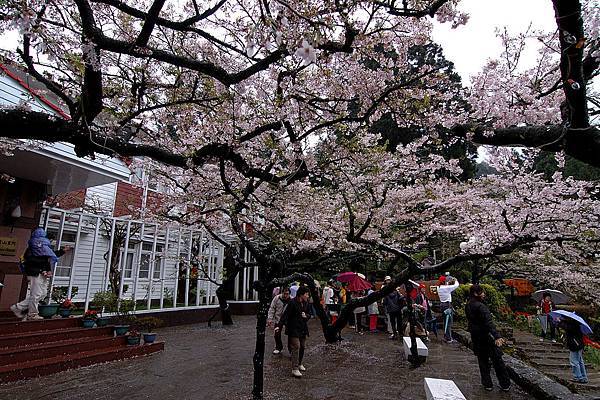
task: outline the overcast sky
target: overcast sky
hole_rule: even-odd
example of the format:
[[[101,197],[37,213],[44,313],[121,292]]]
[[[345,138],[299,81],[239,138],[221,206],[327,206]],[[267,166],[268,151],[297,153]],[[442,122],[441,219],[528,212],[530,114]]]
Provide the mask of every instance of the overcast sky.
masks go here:
[[[434,39],[443,46],[446,58],[454,62],[457,71],[463,78],[464,84],[469,84],[469,77],[479,71],[488,58],[498,55],[501,50],[500,41],[495,35],[495,28],[508,27],[509,32],[518,32],[526,30],[531,22],[534,29],[542,29],[546,31],[556,30],[556,24],[554,20],[554,12],[551,0],[462,0],[459,6],[460,9],[469,13],[470,18],[467,24],[456,29],[450,29],[450,24],[435,24],[434,33]],[[534,60],[535,53],[531,52],[525,55],[525,62],[531,64]]]

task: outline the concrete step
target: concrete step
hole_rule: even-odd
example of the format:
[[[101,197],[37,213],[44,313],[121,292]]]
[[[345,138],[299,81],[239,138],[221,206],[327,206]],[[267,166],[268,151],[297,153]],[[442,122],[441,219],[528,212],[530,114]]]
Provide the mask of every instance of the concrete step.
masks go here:
[[[564,349],[564,345],[560,343],[555,343],[548,341],[541,342],[537,341],[526,341],[515,339],[514,344],[519,347],[530,349],[549,349],[553,350],[560,349]]]
[[[19,320],[4,322],[0,322],[0,337],[8,334],[41,331],[60,329],[66,328],[81,327],[81,318],[58,318],[56,319],[50,319],[34,321],[19,321]]]
[[[571,367],[568,360],[557,360],[537,359],[530,359],[531,364],[540,369],[548,368],[557,369],[566,369],[570,370]]]
[[[5,365],[28,362],[37,359],[49,358],[57,356],[71,354],[98,349],[123,346],[127,344],[127,340],[126,336],[113,337],[111,336],[101,336],[97,337],[86,337],[64,340],[55,342],[43,343],[27,346],[8,348],[0,350],[0,365]]]
[[[58,372],[74,368],[117,360],[145,355],[157,352],[164,349],[164,342],[156,342],[152,344],[136,346],[125,346],[86,351],[75,354],[61,355],[43,359],[38,359],[19,363],[0,366],[0,383],[3,383],[52,374]]]
[[[39,344],[62,341],[72,339],[87,337],[112,336],[113,330],[112,326],[97,328],[67,328],[51,330],[26,332],[22,333],[13,333],[6,335],[0,335],[0,349],[28,346]]]
[[[593,393],[596,395],[600,396],[600,372],[588,369],[587,371],[589,383],[587,384],[581,384],[570,382],[572,375],[570,369],[552,369],[544,368],[542,372],[577,392],[588,393]]]

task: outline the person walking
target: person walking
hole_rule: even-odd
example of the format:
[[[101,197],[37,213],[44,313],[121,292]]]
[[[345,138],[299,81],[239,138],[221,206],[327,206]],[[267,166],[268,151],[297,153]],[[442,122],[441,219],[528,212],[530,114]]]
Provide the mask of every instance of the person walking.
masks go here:
[[[24,320],[42,320],[38,308],[39,303],[47,294],[49,282],[58,258],[65,254],[66,250],[58,250],[55,252],[52,250],[50,241],[47,237],[46,232],[43,228],[37,228],[33,232],[28,242],[28,246],[24,255],[24,272],[29,282],[29,292],[26,298],[22,301],[11,306],[10,310],[14,313],[17,318]]]
[[[369,324],[369,329],[371,333],[376,333],[377,331],[377,323],[379,312],[379,306],[377,302],[377,301],[374,302],[368,305]],[[375,286],[371,286],[373,287],[368,291],[367,295],[369,295],[375,291]]]
[[[289,302],[282,315],[280,320],[275,329],[280,331],[284,324],[286,328],[285,332],[288,337],[288,346],[291,352],[292,376],[299,378],[302,377],[302,372],[306,371],[306,367],[302,364],[305,348],[305,341],[309,334],[307,322],[310,317],[308,309],[308,305],[309,291],[307,287],[299,287],[296,293],[296,297]]]
[[[384,307],[390,318],[392,331],[392,335],[390,335],[390,339],[394,339],[399,338],[399,332],[401,332],[402,323],[400,294],[399,294],[398,290],[394,290],[384,298]]]
[[[476,284],[471,286],[469,292],[470,298],[465,307],[465,312],[468,323],[468,329],[471,334],[471,338],[474,352],[477,357],[478,361],[482,384],[487,391],[493,390],[493,384],[490,373],[491,371],[490,359],[493,366],[500,385],[501,390],[506,391],[510,389],[511,384],[507,369],[502,359],[502,352],[500,348],[506,342],[500,335],[495,328],[489,308],[483,302],[486,295],[484,290],[480,285]]]
[[[549,335],[552,342],[556,344],[555,333],[555,327],[553,319],[549,314],[556,309],[551,297],[550,293],[546,292],[543,295],[538,307],[540,314],[539,316],[542,328],[540,342],[543,342],[547,335],[549,330]]]
[[[587,372],[583,358],[583,352],[584,348],[583,337],[579,323],[569,318],[562,318],[559,325],[565,332],[565,344],[569,351],[569,359],[573,375],[572,382],[583,384],[587,384],[588,382]]]
[[[272,301],[270,307],[268,311],[268,318],[267,323],[270,328],[274,330],[274,337],[276,345],[274,351],[273,349],[273,354],[281,354],[283,349],[283,345],[281,337],[281,329],[274,329],[279,322],[286,306],[287,306],[290,300],[290,292],[289,288],[283,288],[282,293],[275,296]]]
[[[454,342],[452,335],[453,316],[452,297],[452,292],[458,288],[459,284],[458,280],[450,276],[446,273],[444,281],[445,285],[440,285],[438,288],[438,295],[440,300],[442,315],[444,322],[444,340],[449,343]]]

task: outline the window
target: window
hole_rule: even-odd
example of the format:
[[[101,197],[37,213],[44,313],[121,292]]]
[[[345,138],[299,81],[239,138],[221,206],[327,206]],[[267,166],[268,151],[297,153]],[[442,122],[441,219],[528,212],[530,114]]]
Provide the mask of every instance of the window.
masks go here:
[[[55,275],[58,277],[69,277],[71,273],[72,268],[74,259],[74,251],[69,251],[59,258],[55,268]]]
[[[151,254],[142,254],[140,260],[140,264],[139,268],[138,277],[142,279],[147,279],[149,276],[150,264],[150,260]]]
[[[63,231],[63,234],[61,242],[61,248],[69,247],[73,250],[66,253],[61,257],[59,257],[56,267],[54,272],[57,277],[69,277],[73,266],[74,258],[74,253],[76,234],[72,232],[67,232]],[[58,230],[48,229],[48,238],[51,240],[53,248],[56,249],[58,242],[57,238],[58,234]]]
[[[133,252],[128,252],[126,256],[124,270],[124,278],[129,279],[132,277],[133,266],[134,254]]]
[[[155,279],[160,279],[161,277],[161,271],[162,261],[161,257],[157,256],[155,260],[155,264],[154,268],[153,277]]]

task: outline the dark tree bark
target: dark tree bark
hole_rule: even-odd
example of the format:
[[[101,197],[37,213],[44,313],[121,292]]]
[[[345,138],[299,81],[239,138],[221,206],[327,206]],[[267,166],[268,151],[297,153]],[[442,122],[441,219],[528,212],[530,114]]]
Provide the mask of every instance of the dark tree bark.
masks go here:
[[[264,384],[264,363],[265,341],[265,335],[268,310],[271,298],[270,291],[266,288],[262,288],[258,290],[259,300],[257,315],[255,351],[253,361],[254,372],[253,377],[253,390],[252,392],[254,400],[263,400]]]

